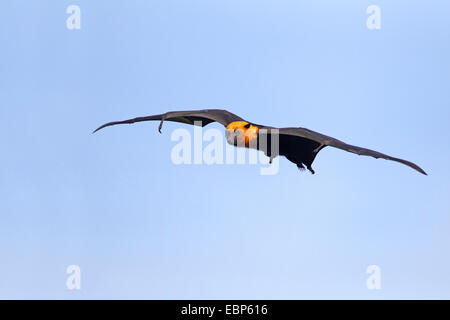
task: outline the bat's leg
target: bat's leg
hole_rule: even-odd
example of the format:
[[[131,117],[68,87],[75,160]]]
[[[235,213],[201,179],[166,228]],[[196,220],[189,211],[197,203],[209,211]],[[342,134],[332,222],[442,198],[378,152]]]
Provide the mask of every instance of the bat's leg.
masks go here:
[[[298,163],[297,166],[300,171],[301,171],[305,170],[305,168],[302,163]]]
[[[307,165],[307,169],[313,174],[315,174],[315,172],[310,165]]]
[[[324,148],[324,144],[320,144],[317,148],[313,150],[313,153],[316,153],[320,151],[323,146]]]

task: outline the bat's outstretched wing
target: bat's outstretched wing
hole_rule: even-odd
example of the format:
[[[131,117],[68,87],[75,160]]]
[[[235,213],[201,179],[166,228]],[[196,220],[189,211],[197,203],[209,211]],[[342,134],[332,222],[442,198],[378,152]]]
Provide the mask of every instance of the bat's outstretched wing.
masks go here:
[[[312,150],[314,158],[316,153],[318,153],[323,147],[327,146],[331,146],[337,148],[360,155],[371,156],[375,158],[382,158],[388,160],[396,161],[408,166],[412,168],[425,175],[427,173],[417,165],[409,161],[397,158],[372,150],[360,147],[347,144],[339,140],[313,131],[305,128],[280,128],[279,130],[280,138],[280,142],[282,138],[283,140],[283,135],[294,136],[306,139],[311,140],[318,143],[318,147]]]
[[[161,132],[162,125],[164,121],[171,121],[184,123],[194,125],[194,122],[201,121],[201,126],[205,126],[210,123],[217,122],[225,126],[234,121],[243,121],[243,119],[236,115],[225,110],[217,109],[206,109],[204,110],[182,111],[175,111],[162,114],[143,117],[139,117],[122,121],[116,121],[107,123],[94,130],[93,133],[105,127],[120,124],[131,124],[137,122],[157,120],[161,121],[158,130]]]

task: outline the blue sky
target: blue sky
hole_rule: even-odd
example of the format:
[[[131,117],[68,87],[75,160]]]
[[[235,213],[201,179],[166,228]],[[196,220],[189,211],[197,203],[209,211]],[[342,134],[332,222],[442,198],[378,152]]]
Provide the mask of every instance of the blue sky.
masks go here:
[[[97,298],[193,299],[252,298],[257,299],[350,298],[373,299],[412,298],[450,298],[450,200],[449,196],[450,176],[450,90],[450,26],[448,1],[228,1],[6,1],[0,3],[0,114],[2,121],[0,128],[0,298],[88,299]],[[253,122],[276,126],[302,126],[359,145],[411,160],[427,170],[426,177],[398,163],[361,157],[332,148],[323,149],[314,162],[315,175],[300,171],[284,158],[277,175],[261,176],[256,165],[176,165],[171,162],[171,131],[181,127],[194,130],[182,124],[166,123],[160,136],[156,122],[109,128],[91,136],[91,131],[104,122],[176,110],[223,107]],[[66,8],[73,3],[81,7],[81,30],[66,29]],[[366,267],[375,264],[381,268],[381,291],[366,288]],[[381,30],[366,29],[366,7],[377,4],[381,9]],[[77,264],[81,269],[81,290],[66,289],[66,267]]]

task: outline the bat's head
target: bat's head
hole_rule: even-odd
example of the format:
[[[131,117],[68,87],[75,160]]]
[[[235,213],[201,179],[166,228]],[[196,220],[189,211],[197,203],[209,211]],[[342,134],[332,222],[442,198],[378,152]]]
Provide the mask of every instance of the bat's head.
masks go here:
[[[257,126],[245,121],[235,121],[228,124],[226,128],[226,138],[228,143],[235,146],[251,148],[251,147],[256,148],[257,146],[258,133],[259,129]]]

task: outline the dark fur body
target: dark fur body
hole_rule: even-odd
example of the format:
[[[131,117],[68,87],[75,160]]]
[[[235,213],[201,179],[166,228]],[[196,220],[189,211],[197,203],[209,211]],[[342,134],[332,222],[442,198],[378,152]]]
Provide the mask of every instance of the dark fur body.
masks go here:
[[[258,134],[258,149],[264,152],[268,157],[273,158],[277,156],[284,156],[290,161],[297,165],[298,169],[305,169],[305,167],[314,174],[315,173],[311,166],[318,152],[325,146],[321,146],[318,142],[304,138],[296,136],[273,133],[269,134]]]

